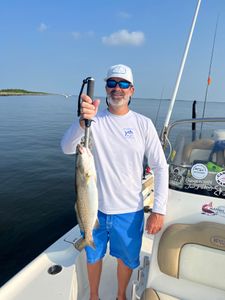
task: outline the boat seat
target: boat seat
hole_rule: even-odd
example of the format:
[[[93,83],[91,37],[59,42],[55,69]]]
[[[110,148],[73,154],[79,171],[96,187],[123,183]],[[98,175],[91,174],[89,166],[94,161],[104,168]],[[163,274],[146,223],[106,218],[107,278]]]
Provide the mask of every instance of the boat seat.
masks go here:
[[[169,276],[179,279],[183,279],[189,282],[194,282],[210,288],[220,289],[225,291],[224,279],[225,277],[225,224],[223,224],[212,222],[202,222],[194,224],[172,224],[164,231],[160,239],[157,254],[158,266],[161,272]],[[161,291],[156,291],[148,287],[143,293],[141,299],[144,300],[179,300],[171,295],[167,295]]]
[[[179,300],[179,299],[163,293],[157,291],[151,288],[146,288],[144,292],[141,297],[141,300]]]
[[[189,144],[184,146],[183,154],[182,158],[182,162],[185,166],[187,164],[191,164],[196,160],[201,160],[206,161],[208,162],[210,154],[211,154],[214,144],[215,141],[210,139],[199,139],[201,140],[196,140]]]
[[[141,300],[149,299],[154,300],[160,300],[159,296],[156,291],[151,288],[147,288],[142,295]]]

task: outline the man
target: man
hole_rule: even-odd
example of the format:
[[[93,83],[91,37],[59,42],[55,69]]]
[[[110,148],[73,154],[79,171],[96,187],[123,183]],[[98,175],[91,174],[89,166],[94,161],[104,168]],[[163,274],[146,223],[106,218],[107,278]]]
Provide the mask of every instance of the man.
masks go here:
[[[110,254],[116,257],[118,261],[117,271],[118,281],[118,289],[117,294],[118,300],[126,300],[126,291],[133,269],[139,265],[139,257],[142,239],[144,212],[143,214],[142,179],[144,158],[147,159],[149,165],[154,172],[155,181],[153,213],[147,218],[146,231],[150,234],[155,234],[162,228],[166,211],[166,206],[168,191],[168,169],[164,154],[156,131],[150,119],[129,109],[129,104],[131,97],[134,93],[134,85],[132,71],[127,65],[113,65],[109,70],[105,79],[108,109],[97,113],[100,100],[93,101],[86,95],[82,95],[81,112],[81,118],[75,121],[65,134],[61,143],[64,153],[69,154],[75,153],[76,147],[84,133],[84,119],[90,119],[94,120],[91,127],[94,145],[93,152],[97,173],[97,182],[99,197],[99,210],[98,215],[100,226],[93,233],[96,249],[86,247],[88,273],[90,289],[90,300],[99,299],[98,291],[102,266],[102,259],[105,254],[108,240],[110,247]]]

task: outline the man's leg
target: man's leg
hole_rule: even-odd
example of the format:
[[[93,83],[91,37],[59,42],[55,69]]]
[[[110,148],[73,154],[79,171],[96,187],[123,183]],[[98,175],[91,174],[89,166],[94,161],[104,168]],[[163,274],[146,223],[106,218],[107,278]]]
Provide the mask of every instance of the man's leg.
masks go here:
[[[106,218],[107,216],[103,213],[99,211],[98,214],[99,227],[93,230],[93,238],[95,246],[95,249],[89,246],[85,247],[86,254],[87,258],[87,268],[88,276],[90,291],[90,299],[93,300],[99,299],[99,288],[100,280],[102,269],[102,260],[105,255],[107,248],[108,237],[108,233],[106,229]]]
[[[121,259],[118,259],[117,273],[118,285],[118,296],[117,294],[118,300],[126,300],[126,290],[133,270],[129,268],[129,267],[125,265]]]
[[[102,260],[100,260],[95,263],[92,264],[88,263],[87,264],[88,277],[90,290],[90,300],[99,300],[99,296],[98,293],[100,280],[102,268]]]

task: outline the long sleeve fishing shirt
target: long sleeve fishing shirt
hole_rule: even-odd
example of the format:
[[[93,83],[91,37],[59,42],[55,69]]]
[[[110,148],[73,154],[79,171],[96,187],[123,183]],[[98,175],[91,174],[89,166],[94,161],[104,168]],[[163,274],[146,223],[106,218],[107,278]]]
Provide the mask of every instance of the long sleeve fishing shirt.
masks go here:
[[[107,214],[117,214],[137,211],[143,209],[142,181],[144,156],[146,157],[149,165],[154,173],[154,200],[153,211],[158,213],[165,214],[168,195],[168,168],[164,153],[155,128],[151,120],[145,116],[130,110],[126,115],[117,115],[110,113],[107,109],[99,112],[92,123],[91,128],[93,139],[93,153],[97,175],[97,183],[99,198],[99,210]],[[84,135],[84,130],[80,126],[78,117],[66,132],[61,142],[62,151],[66,154],[74,154],[76,151],[76,146]]]

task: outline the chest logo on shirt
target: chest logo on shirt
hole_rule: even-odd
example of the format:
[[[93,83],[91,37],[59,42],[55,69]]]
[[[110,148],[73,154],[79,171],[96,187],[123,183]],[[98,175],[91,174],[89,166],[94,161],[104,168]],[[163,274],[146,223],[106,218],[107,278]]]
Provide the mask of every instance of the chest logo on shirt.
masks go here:
[[[124,133],[124,137],[127,138],[133,138],[134,136],[134,130],[131,128],[123,128]]]

